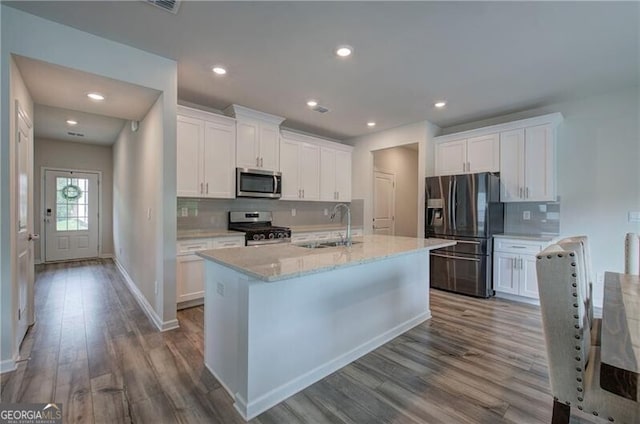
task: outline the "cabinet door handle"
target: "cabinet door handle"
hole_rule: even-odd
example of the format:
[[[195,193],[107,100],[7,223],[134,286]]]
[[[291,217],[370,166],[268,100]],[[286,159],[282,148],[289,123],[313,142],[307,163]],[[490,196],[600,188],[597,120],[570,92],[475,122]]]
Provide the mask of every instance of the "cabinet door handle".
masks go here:
[[[206,194],[210,193],[209,192],[208,187],[209,185],[207,181],[206,186]]]
[[[520,258],[520,268],[522,271],[524,263],[523,262],[523,258]]]
[[[523,198],[523,189],[521,186],[519,189],[519,198]]]
[[[200,194],[204,193],[203,192],[203,183],[200,183]]]
[[[302,198],[306,197],[305,196],[305,191],[306,190],[302,189]]]
[[[259,166],[260,161],[259,163],[259,157],[256,157],[256,166],[259,167],[260,165]]]
[[[301,189],[299,189],[298,192],[298,197],[301,198]]]
[[[260,161],[260,167],[263,167],[263,159],[261,156]]]
[[[525,198],[529,198],[529,188],[527,187],[525,191]]]

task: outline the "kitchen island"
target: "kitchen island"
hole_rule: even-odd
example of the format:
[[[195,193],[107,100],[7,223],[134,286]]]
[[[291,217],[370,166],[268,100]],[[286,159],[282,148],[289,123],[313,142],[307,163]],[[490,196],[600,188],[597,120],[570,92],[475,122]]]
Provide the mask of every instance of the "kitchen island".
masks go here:
[[[206,259],[204,336],[205,340],[205,364],[235,400],[235,407],[245,419],[251,419],[290,396],[430,318],[429,299],[429,251],[455,244],[454,240],[422,239],[376,235],[366,235],[355,240],[352,246],[310,248],[286,244],[203,251],[197,254]]]

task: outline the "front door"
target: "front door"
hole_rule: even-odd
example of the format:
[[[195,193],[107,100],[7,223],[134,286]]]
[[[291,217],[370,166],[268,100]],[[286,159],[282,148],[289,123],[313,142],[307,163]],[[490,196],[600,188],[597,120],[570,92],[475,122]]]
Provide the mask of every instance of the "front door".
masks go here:
[[[393,174],[378,171],[374,171],[374,213],[373,234],[394,235],[395,233],[394,221],[395,217],[395,175]]]
[[[44,208],[45,224],[45,261],[52,261],[71,260],[98,257],[98,221],[99,179],[97,173],[51,170],[45,170],[45,204]]]
[[[17,132],[15,142],[15,158],[16,162],[15,177],[13,188],[17,199],[16,206],[17,225],[16,244],[17,268],[18,302],[16,338],[16,346],[20,345],[33,318],[29,318],[33,312],[29,307],[33,307],[32,298],[33,294],[34,266],[32,240],[33,217],[31,184],[32,178],[32,153],[31,126],[30,119],[17,103]]]

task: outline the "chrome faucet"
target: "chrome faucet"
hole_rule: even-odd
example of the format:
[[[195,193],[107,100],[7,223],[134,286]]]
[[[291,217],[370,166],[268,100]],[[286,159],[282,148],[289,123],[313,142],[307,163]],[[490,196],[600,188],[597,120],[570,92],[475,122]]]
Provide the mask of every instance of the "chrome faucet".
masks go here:
[[[329,219],[334,220],[338,210],[342,207],[347,210],[347,224],[346,239],[344,243],[347,247],[352,245],[351,229],[351,213],[350,208],[347,204],[343,203],[335,204],[335,206]]]

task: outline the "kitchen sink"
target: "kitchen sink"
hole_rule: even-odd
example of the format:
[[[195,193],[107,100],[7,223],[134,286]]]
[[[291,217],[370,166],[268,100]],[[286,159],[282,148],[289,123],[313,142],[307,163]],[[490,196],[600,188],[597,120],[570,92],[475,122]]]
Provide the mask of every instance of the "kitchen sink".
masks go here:
[[[347,243],[340,241],[333,241],[331,242],[314,242],[302,244],[298,244],[297,246],[311,249],[323,248],[336,247],[345,247]],[[357,241],[352,241],[352,245],[360,244],[363,242]]]

